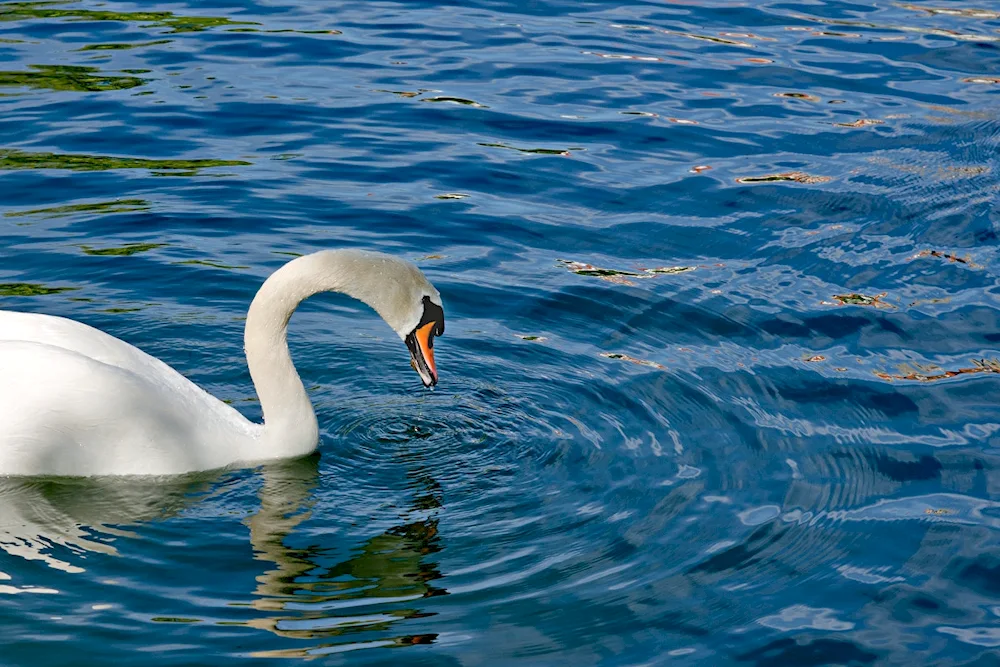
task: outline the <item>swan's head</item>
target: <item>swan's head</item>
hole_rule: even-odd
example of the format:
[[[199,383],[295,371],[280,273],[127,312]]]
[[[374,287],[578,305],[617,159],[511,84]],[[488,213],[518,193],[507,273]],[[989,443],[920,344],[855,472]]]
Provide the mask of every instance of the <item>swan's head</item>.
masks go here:
[[[434,338],[444,333],[444,314],[439,295],[436,303],[430,295],[424,295],[421,301],[422,314],[418,324],[403,337],[411,355],[411,366],[418,372],[425,387],[433,387],[438,380],[433,350]]]
[[[434,356],[434,337],[444,334],[445,320],[440,293],[414,264],[406,260],[381,253],[356,250],[331,250],[315,253],[324,260],[329,289],[344,292],[366,303],[376,310],[405,343],[410,352],[412,365],[426,387],[433,387],[438,380]]]

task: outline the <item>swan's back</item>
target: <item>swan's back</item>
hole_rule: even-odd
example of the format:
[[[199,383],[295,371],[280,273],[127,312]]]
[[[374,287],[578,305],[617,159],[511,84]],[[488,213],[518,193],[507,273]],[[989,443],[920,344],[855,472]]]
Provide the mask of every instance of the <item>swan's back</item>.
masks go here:
[[[178,387],[188,383],[187,379],[162,361],[117,338],[95,328],[74,320],[50,315],[0,310],[0,341],[23,341],[41,343],[72,351],[101,362],[140,374],[155,373],[164,381]]]
[[[0,474],[21,475],[168,474],[221,467],[232,463],[255,435],[254,426],[233,409],[221,403],[162,362],[132,346],[84,324],[62,318],[5,311],[0,313],[0,378]]]

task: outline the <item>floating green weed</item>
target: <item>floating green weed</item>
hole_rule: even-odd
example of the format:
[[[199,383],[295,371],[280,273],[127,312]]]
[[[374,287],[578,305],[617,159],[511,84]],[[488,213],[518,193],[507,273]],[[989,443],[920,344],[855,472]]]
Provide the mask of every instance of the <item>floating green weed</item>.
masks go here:
[[[118,76],[101,72],[95,67],[64,65],[29,65],[34,71],[0,71],[0,87],[25,87],[39,89],[48,89],[57,91],[96,92],[134,88],[145,84],[147,80],[133,76]]]
[[[90,44],[76,50],[78,51],[95,51],[118,50],[127,50],[171,43],[174,40],[154,40],[156,41],[129,43]]]
[[[234,160],[200,159],[152,159],[76,154],[36,153],[10,149],[0,149],[0,170],[37,169],[63,169],[75,171],[94,171],[120,169],[183,170],[185,175],[193,175],[200,169],[223,166],[249,166],[250,162]]]
[[[0,283],[0,296],[39,296],[56,294],[79,289],[75,287],[48,287],[42,284],[28,283]]]
[[[143,211],[149,209],[149,202],[141,199],[128,199],[103,202],[77,204],[21,211],[5,212],[4,217],[40,216],[47,218],[65,217],[77,213],[113,213]]]
[[[80,246],[85,254],[95,256],[130,256],[168,245],[163,243],[129,243],[119,247],[103,248],[97,249],[86,246]]]
[[[57,1],[45,1],[41,2],[12,2],[0,4],[0,21],[21,21],[33,19],[63,19],[69,21],[104,21],[139,22],[146,24],[140,27],[164,27],[175,33],[201,31],[220,26],[260,25],[258,23],[243,21],[235,21],[222,17],[183,16],[168,12],[123,12],[92,10],[65,6],[72,3]]]

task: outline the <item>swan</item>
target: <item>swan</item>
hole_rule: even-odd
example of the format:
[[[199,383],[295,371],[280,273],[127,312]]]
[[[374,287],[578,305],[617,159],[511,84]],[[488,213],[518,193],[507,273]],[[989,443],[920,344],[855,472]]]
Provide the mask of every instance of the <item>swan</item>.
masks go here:
[[[318,251],[289,261],[265,281],[251,303],[246,320],[244,342],[247,364],[263,413],[263,424],[252,423],[236,410],[203,390],[164,362],[115,337],[77,321],[44,314],[0,311],[0,475],[32,476],[167,475],[253,465],[266,461],[307,455],[317,448],[319,432],[315,411],[290,357],[286,336],[288,323],[299,302],[322,291],[342,292],[371,306],[407,344],[413,365],[425,387],[433,387],[438,380],[433,351],[434,337],[444,333],[444,315],[440,294],[413,263],[386,254],[350,248]]]

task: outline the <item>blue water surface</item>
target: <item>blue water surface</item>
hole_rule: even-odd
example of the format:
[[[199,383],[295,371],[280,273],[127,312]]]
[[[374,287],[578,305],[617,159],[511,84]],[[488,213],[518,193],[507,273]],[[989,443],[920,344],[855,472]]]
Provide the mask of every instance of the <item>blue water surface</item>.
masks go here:
[[[263,278],[294,255],[338,246],[377,249],[413,259],[442,292],[449,325],[436,350],[442,381],[435,392],[423,390],[396,335],[367,308],[342,296],[315,297],[291,320],[291,349],[317,409],[323,437],[316,457],[254,469],[153,480],[0,480],[0,665],[8,666],[283,664],[313,657],[328,665],[990,665],[1000,649],[1000,239],[1000,4],[955,2],[688,0],[468,2],[257,0],[156,3],[0,1],[0,307],[79,318],[158,356],[253,419],[261,417],[242,353],[243,316]]]

